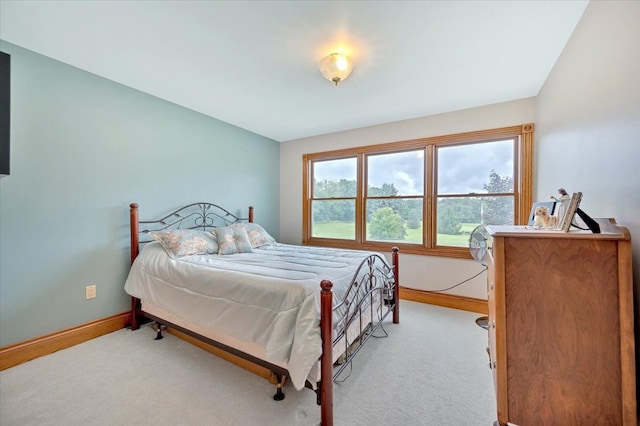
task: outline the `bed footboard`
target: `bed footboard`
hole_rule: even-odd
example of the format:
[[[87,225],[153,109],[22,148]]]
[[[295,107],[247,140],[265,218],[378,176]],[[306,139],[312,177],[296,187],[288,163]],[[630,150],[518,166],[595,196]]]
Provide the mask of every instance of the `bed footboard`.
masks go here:
[[[399,323],[399,249],[395,246],[392,250],[392,264],[390,268],[383,259],[376,255],[371,255],[362,262],[344,298],[335,305],[333,303],[332,282],[327,280],[321,281],[320,308],[320,322],[322,345],[322,354],[320,360],[320,381],[317,385],[318,401],[321,406],[321,426],[333,426],[333,382],[353,359],[361,347],[373,334],[390,312],[393,311],[393,323]],[[359,347],[350,354],[348,350],[349,341],[346,335],[348,328],[359,320]],[[333,364],[333,348],[339,341],[344,341],[346,358],[342,366],[334,371]],[[341,315],[342,331],[332,338],[334,312],[341,309],[345,312]],[[371,314],[370,321],[365,330],[361,320],[364,309],[369,309]]]
[[[321,328],[322,352],[320,364],[321,372],[321,380],[317,392],[319,392],[319,400],[321,407],[321,426],[333,426],[333,382],[332,329],[332,290],[333,284],[327,280],[321,281]]]

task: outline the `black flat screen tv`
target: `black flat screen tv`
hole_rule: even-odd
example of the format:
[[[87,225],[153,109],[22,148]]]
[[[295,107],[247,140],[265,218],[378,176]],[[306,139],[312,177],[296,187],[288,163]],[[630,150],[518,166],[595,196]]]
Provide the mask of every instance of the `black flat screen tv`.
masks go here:
[[[0,177],[9,175],[10,169],[10,55],[0,51]]]

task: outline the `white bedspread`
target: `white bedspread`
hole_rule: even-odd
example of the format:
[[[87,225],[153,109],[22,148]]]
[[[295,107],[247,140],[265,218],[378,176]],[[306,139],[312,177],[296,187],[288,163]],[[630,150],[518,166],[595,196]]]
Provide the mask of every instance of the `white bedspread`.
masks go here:
[[[195,255],[176,260],[170,258],[159,243],[153,242],[143,248],[134,263],[125,284],[125,291],[133,296],[150,302],[189,321],[211,330],[216,330],[241,341],[259,345],[265,348],[265,360],[278,365],[285,365],[289,372],[291,381],[296,389],[301,389],[310,370],[321,354],[321,343],[319,323],[320,280],[327,279],[333,283],[334,301],[341,300],[358,266],[371,252],[273,244],[254,249],[254,253],[227,255]]]

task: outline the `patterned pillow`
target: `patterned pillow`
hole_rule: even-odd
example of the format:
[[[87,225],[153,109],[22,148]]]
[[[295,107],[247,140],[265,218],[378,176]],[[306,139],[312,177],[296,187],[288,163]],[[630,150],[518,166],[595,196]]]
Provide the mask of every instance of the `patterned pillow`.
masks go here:
[[[228,227],[215,228],[214,232],[217,237],[218,247],[219,247],[218,254],[222,255],[226,255],[238,253],[251,253],[252,249],[246,229],[234,226],[226,226]]]
[[[260,247],[268,244],[272,244],[276,242],[274,238],[262,227],[255,223],[236,223],[231,226],[244,228],[248,235],[252,248]]]
[[[208,232],[202,230],[192,229],[174,229],[170,230],[166,230],[150,232],[149,235],[160,243],[172,259],[177,259],[186,256],[197,254],[214,254],[218,252],[218,245],[215,236]]]

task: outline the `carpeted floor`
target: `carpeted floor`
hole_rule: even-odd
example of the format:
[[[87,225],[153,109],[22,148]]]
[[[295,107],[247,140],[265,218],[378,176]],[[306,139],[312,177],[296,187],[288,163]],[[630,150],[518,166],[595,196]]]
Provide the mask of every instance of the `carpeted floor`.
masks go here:
[[[0,422],[1,426],[26,425],[266,425],[290,426],[319,425],[320,415],[314,392],[306,389],[298,392],[289,385],[285,386],[286,399],[279,402],[273,401],[274,385],[209,353],[166,333],[164,340],[154,341],[155,332],[147,326],[138,331],[121,330],[64,350],[0,372]],[[451,425],[490,426],[495,419],[495,399],[491,374],[486,353],[487,335],[475,322],[477,314],[406,301],[402,301],[400,325],[385,323],[388,338],[371,339],[355,360],[351,374],[344,382],[334,386],[334,416],[336,425]]]

